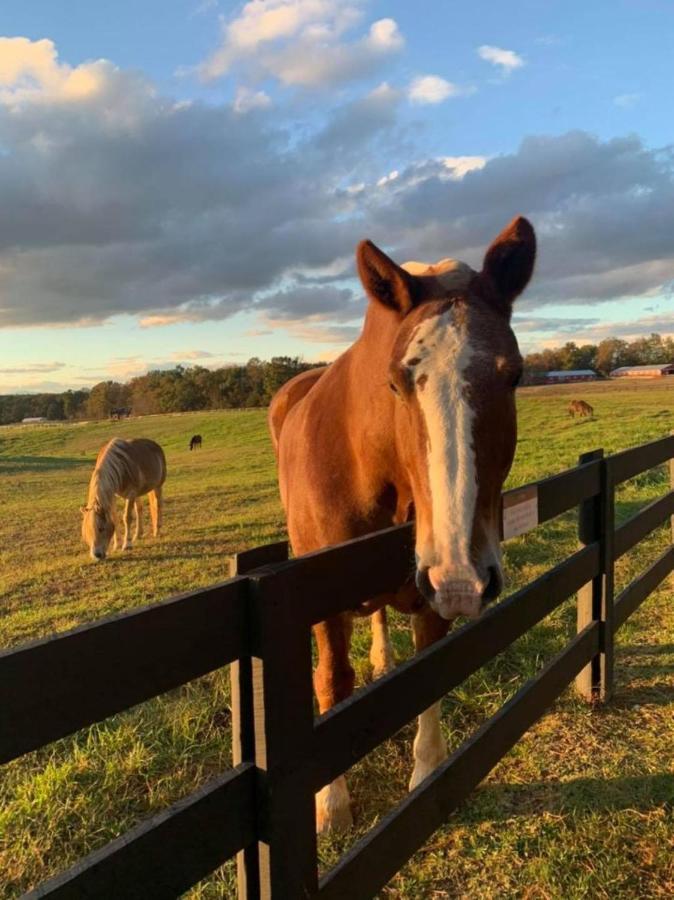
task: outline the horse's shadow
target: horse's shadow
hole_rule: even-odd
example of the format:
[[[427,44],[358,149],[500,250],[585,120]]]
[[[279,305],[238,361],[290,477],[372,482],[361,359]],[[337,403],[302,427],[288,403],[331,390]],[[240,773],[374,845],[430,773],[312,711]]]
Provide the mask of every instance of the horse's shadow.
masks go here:
[[[24,474],[38,472],[56,471],[91,466],[91,461],[86,457],[15,456],[13,457],[0,457],[0,474]]]

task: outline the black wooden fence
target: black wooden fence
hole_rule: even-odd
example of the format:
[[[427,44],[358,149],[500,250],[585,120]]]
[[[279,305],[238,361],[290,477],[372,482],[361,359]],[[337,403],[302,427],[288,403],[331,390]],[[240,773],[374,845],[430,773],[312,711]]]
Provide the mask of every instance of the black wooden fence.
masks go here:
[[[600,450],[582,457],[577,467],[503,496],[506,508],[521,497],[529,504],[524,528],[550,519],[579,506],[579,549],[543,576],[317,719],[313,715],[311,626],[375,595],[396,590],[408,576],[414,547],[411,525],[397,527],[289,561],[285,542],[238,554],[235,577],[223,583],[0,654],[0,762],[5,762],[227,664],[232,664],[235,768],[32,891],[28,896],[58,898],[168,898],[177,896],[238,853],[240,898],[370,898],[394,875],[574,679],[585,697],[608,700],[613,686],[613,634],[674,568],[674,545],[615,598],[613,584],[615,561],[674,514],[674,489],[618,527],[614,524],[615,486],[668,460],[674,486],[674,436],[604,458]],[[323,878],[318,878],[314,794],[520,637],[574,594],[578,594],[578,632],[575,638],[469,739],[348,852]]]

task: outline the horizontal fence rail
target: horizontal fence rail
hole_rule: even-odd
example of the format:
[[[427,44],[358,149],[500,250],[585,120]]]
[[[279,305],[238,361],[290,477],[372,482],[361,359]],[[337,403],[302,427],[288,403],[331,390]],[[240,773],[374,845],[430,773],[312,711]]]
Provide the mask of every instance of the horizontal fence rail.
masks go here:
[[[658,465],[665,463],[674,457],[674,435],[670,435],[664,438],[617,453],[607,458],[606,462],[613,484],[617,485]]]
[[[287,897],[368,898],[380,890],[574,680],[584,697],[608,700],[612,689],[613,634],[674,569],[673,544],[613,600],[614,563],[670,518],[674,533],[674,435],[606,458],[600,450],[584,455],[577,467],[503,494],[502,534],[513,537],[578,507],[580,549],[527,586],[316,719],[313,711],[310,627],[346,611],[367,611],[373,599],[410,585],[414,568],[414,531],[411,522],[290,560],[286,541],[239,553],[230,581],[0,653],[0,762],[7,761],[231,663],[234,768],[93,853],[26,896],[58,898],[168,898],[178,896],[237,853],[239,900],[280,900]],[[535,626],[573,595],[578,597],[578,632],[575,638],[384,819],[372,829],[318,882],[314,792],[339,776]],[[614,527],[615,486],[670,460],[670,491]]]
[[[121,711],[227,664],[245,652],[245,579],[235,579],[212,587],[180,596],[166,602],[106,618],[98,622],[0,654],[0,762],[5,762]]]
[[[26,899],[48,898],[55,900],[168,900],[178,896],[255,840],[255,767],[249,762],[224,775],[85,858],[68,871],[27,894]]]

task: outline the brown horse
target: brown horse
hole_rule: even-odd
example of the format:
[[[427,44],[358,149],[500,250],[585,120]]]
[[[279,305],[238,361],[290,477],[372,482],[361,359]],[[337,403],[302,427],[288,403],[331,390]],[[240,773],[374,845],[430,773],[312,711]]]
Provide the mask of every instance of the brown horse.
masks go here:
[[[367,609],[382,611],[386,603],[411,614],[415,645],[419,651],[445,635],[452,620],[460,614],[476,617],[502,587],[499,536],[500,492],[511,465],[516,443],[515,389],[523,366],[510,321],[512,303],[526,286],[533,270],[536,247],[534,232],[527,219],[516,218],[489,247],[479,274],[463,263],[448,259],[434,265],[410,263],[400,267],[369,241],[360,243],[357,253],[358,271],[369,299],[363,330],[357,341],[329,367],[307,372],[288,382],[275,396],[270,411],[270,425],[278,462],[280,487],[294,553],[302,554],[413,518],[416,522],[416,584],[405,585],[397,595],[372,598]],[[319,657],[314,684],[321,713],[351,695],[355,676],[348,658],[352,615],[343,615],[315,626]],[[421,715],[414,750],[415,765],[410,788],[421,782],[446,756],[438,703]],[[321,790],[316,801],[319,830],[349,826],[351,819],[348,790],[343,776]]]
[[[583,400],[572,400],[568,408],[568,412],[574,419],[577,412],[580,417],[593,416],[593,408],[590,404]]]
[[[81,507],[82,519],[82,539],[89,547],[92,558],[99,560],[105,559],[111,540],[115,550],[117,545],[115,497],[119,496],[125,499],[123,550],[131,548],[130,528],[134,509],[136,516],[134,540],[138,539],[142,532],[140,496],[148,494],[154,535],[158,537],[162,516],[162,488],[167,472],[165,455],[161,447],[153,440],[142,438],[126,440],[115,437],[100,449],[89,485],[87,505]]]

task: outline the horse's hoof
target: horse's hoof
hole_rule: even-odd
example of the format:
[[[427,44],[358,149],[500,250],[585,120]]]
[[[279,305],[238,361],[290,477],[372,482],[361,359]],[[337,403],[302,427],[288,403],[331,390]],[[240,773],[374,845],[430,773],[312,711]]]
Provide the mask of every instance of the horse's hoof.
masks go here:
[[[353,821],[348,790],[344,776],[340,776],[335,781],[321,789],[316,796],[317,833],[339,832],[349,830],[353,825]]]
[[[438,752],[435,759],[416,763],[409,783],[409,792],[413,791],[420,784],[446,760],[448,755],[445,749],[444,752]]]
[[[370,660],[372,667],[372,676],[374,680],[393,670],[395,666],[395,662],[392,653],[389,651],[379,655],[371,655]]]

